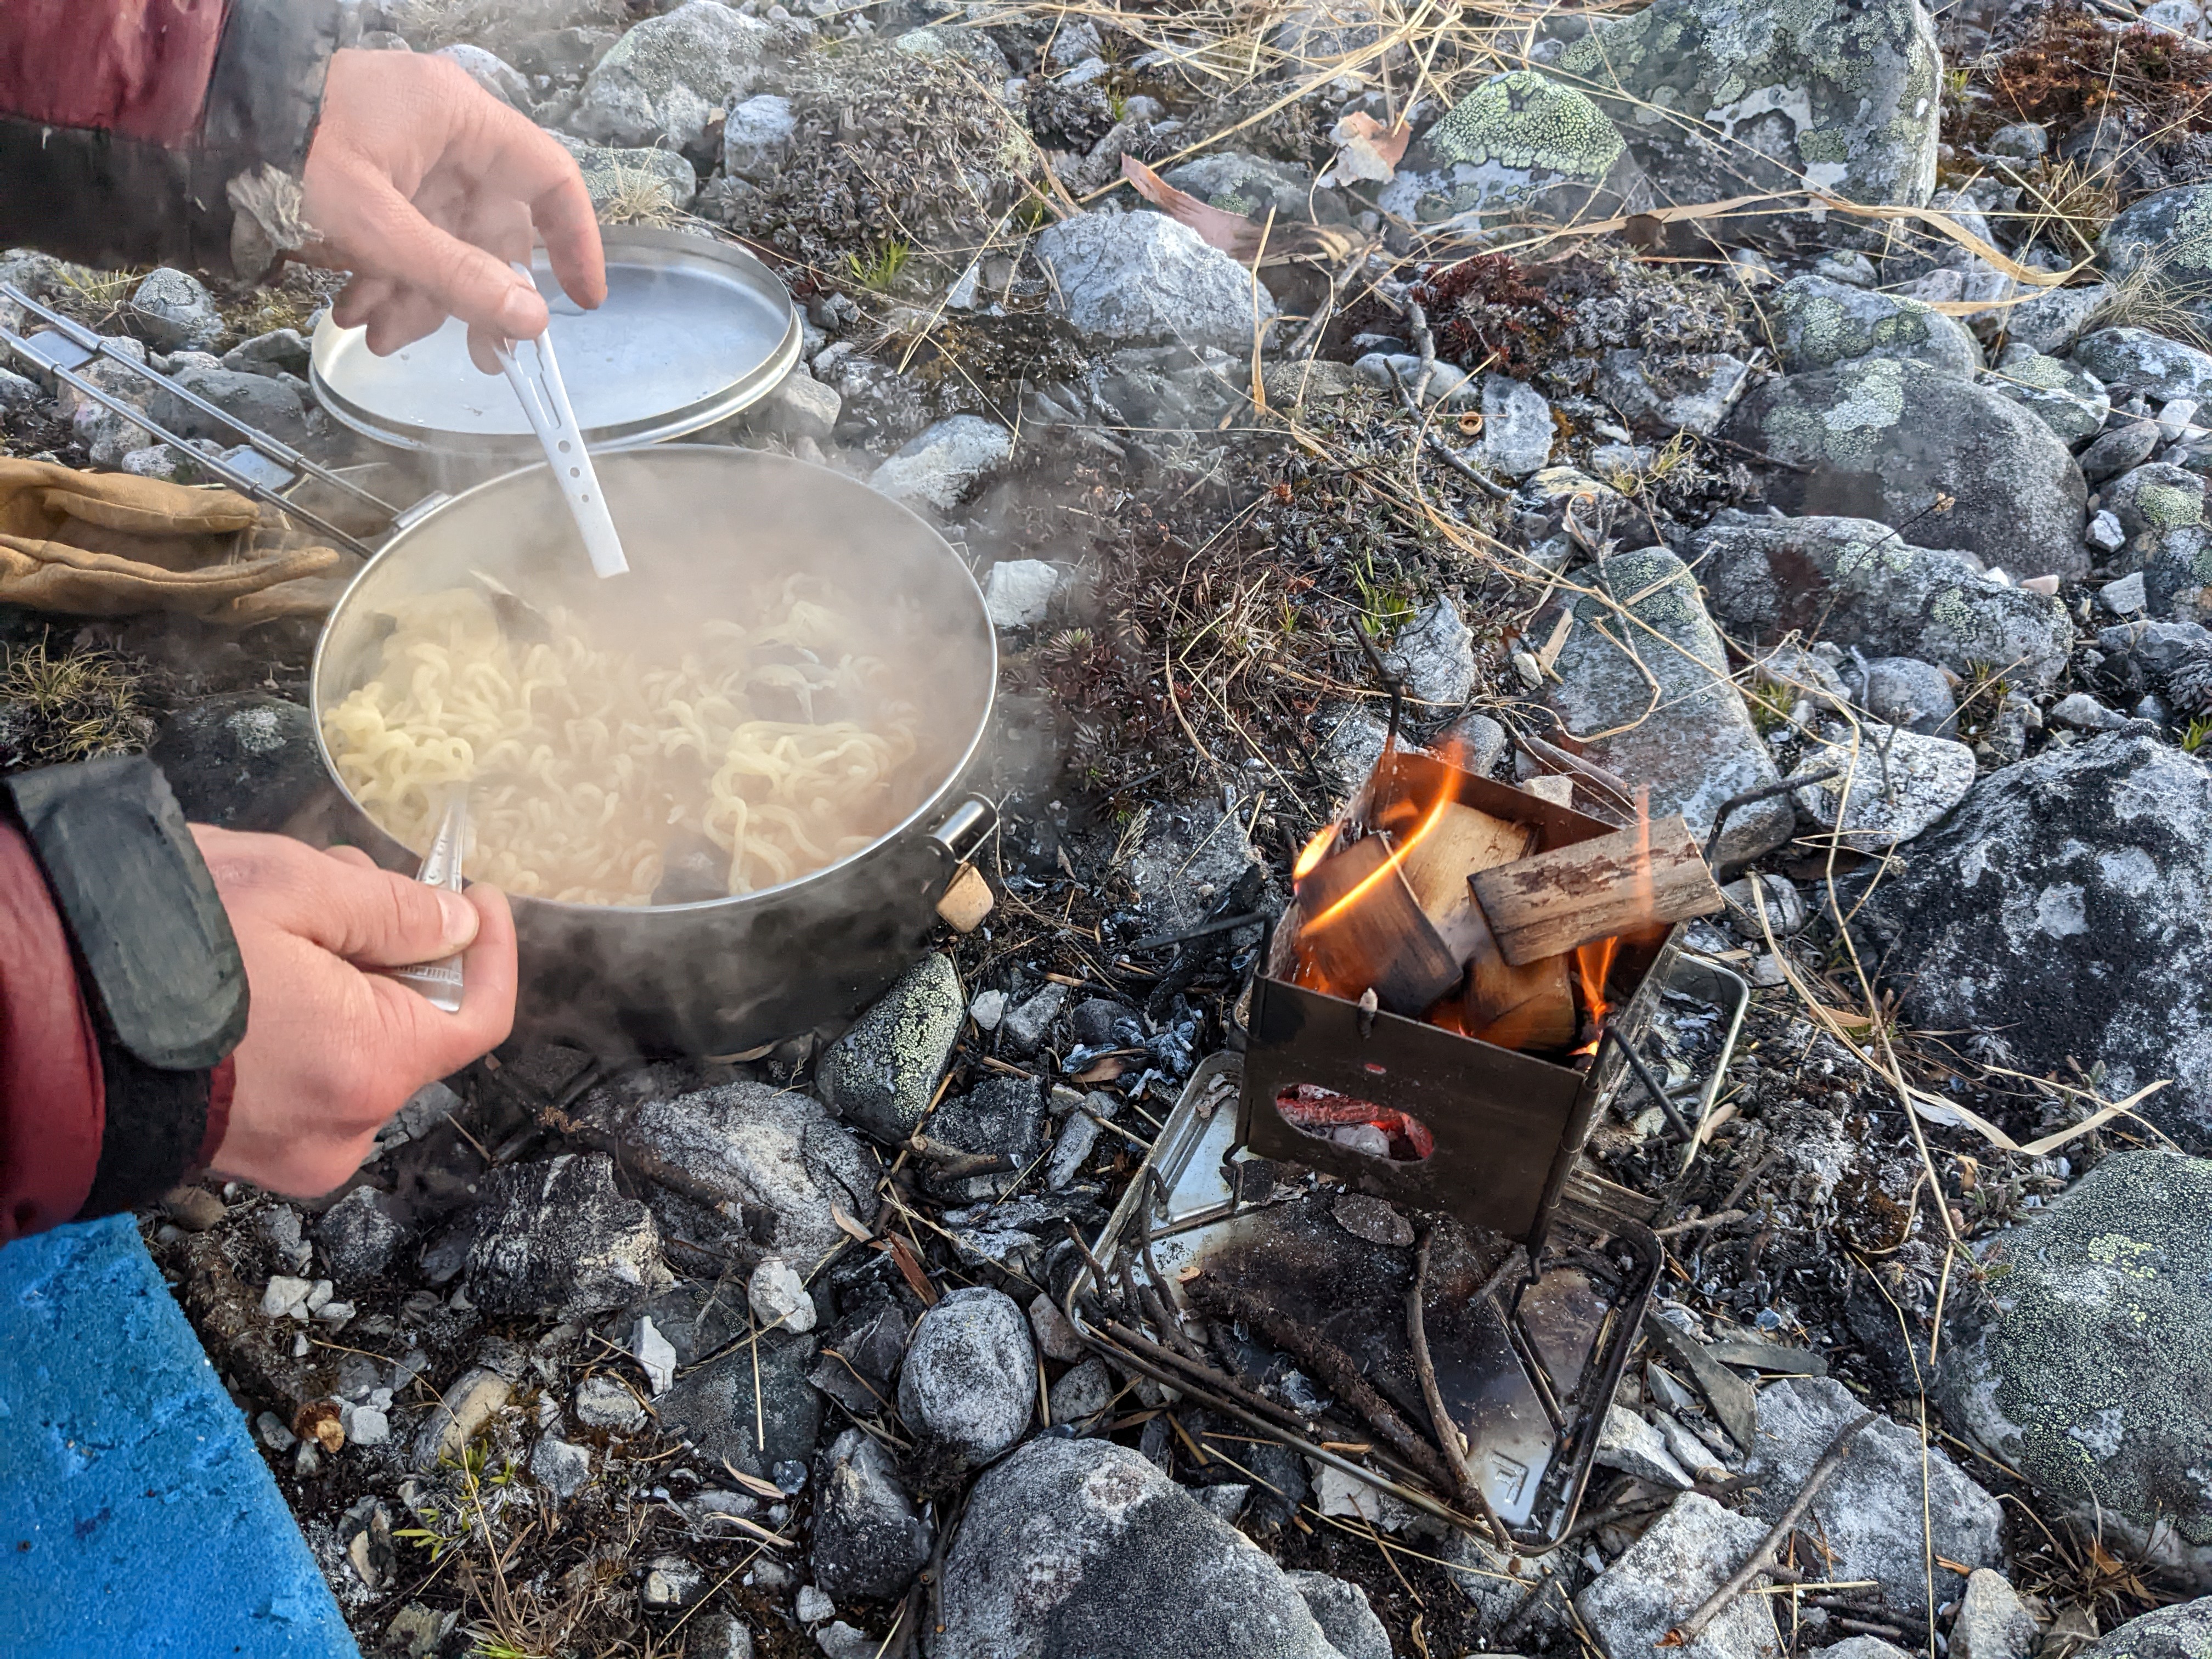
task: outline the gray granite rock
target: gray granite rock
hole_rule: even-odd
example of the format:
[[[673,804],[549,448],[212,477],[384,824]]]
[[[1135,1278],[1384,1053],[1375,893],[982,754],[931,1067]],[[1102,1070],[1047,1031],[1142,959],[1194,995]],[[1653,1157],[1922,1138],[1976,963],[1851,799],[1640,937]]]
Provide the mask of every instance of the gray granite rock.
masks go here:
[[[1292,163],[1235,150],[1215,151],[1167,168],[1163,176],[1169,184],[1195,197],[1209,205],[1249,217],[1262,218],[1272,207],[1279,223],[1307,221],[1313,217],[1314,179],[1310,171]]]
[[[2115,562],[2123,570],[2140,570],[2143,574],[2145,607],[2154,615],[2172,614],[2182,619],[2212,620],[2212,607],[2203,590],[2212,580],[2212,523],[2208,523],[2206,500],[2209,482],[2204,476],[2165,463],[2152,463],[2130,470],[2105,491],[2107,508],[2114,513],[2126,538]]]
[[[2212,1596],[2164,1607],[2137,1617],[2076,1651],[2078,1659],[2200,1659],[2212,1642]]]
[[[1035,627],[1047,619],[1053,602],[1066,583],[1066,573],[1045,561],[1032,559],[1004,560],[990,567],[984,578],[984,594],[987,614],[995,628],[1010,629]]]
[[[1025,1445],[978,1480],[944,1570],[942,1629],[931,1646],[932,1659],[1051,1659],[1077,1654],[1203,1655],[1207,1659],[1342,1659],[1286,1575],[1258,1547],[1200,1504],[1137,1451],[1103,1440],[1047,1437]]]
[[[1735,635],[1758,643],[1777,642],[1790,631],[1814,631],[1832,643],[1936,662],[1963,674],[1978,664],[2006,664],[2008,673],[2035,684],[2049,684],[2065,670],[2075,633],[2063,601],[1988,578],[1969,553],[1917,545],[1883,526],[1863,519],[1809,517],[1784,520],[1723,510],[1690,541],[1691,556],[1707,588],[1712,612]]]
[[[1729,439],[1806,470],[1771,474],[1768,498],[1786,512],[1862,516],[1908,530],[1914,544],[1963,549],[2020,575],[2086,574],[2087,485],[2068,448],[2041,420],[2000,393],[1922,362],[1871,357],[1836,369],[1796,375],[1756,387],[1740,403],[1724,429]]]
[[[815,1583],[835,1598],[889,1599],[902,1594],[929,1558],[933,1534],[900,1483],[891,1456],[878,1442],[860,1429],[848,1429],[828,1447],[817,1472],[815,1515],[810,1559]]]
[[[1297,1590],[1333,1648],[1345,1659],[1394,1659],[1389,1635],[1362,1589],[1349,1581],[1315,1571],[1291,1571],[1285,1575]]]
[[[280,328],[253,337],[228,349],[219,360],[220,367],[228,370],[267,375],[283,373],[306,378],[311,369],[311,344],[294,328]]]
[[[1862,699],[1864,708],[1881,721],[1924,735],[1951,736],[1957,706],[1952,676],[1933,664],[1906,657],[1881,657],[1865,665]]]
[[[1948,1641],[1952,1659],[2028,1659],[2039,1635],[2039,1623],[2008,1579],[1994,1569],[1978,1567],[1969,1576]]]
[[[2099,1092],[2115,1099],[2160,1079],[2173,1080],[2138,1109],[2185,1145],[2212,1147],[2212,1017],[2197,988],[2212,973],[2212,777],[2202,762],[2148,737],[2115,734],[2054,749],[1992,774],[1876,888],[1860,915],[1869,934],[1860,944],[1901,994],[1905,1017],[1923,1029],[1968,1031],[1976,1056],[2039,1075],[2055,1067],[2104,1066]]]
[[[2212,1399],[2203,1385],[2212,1356],[2212,1162],[2155,1152],[2122,1152],[2107,1158],[2053,1203],[1980,1247],[1982,1273],[1962,1283],[1942,1347],[1936,1389],[1948,1420],[2022,1474],[2043,1497],[2203,1589],[2212,1586],[2212,1474],[2203,1454],[2212,1443]],[[2172,978],[2177,969],[2160,961],[2147,970]],[[2117,1096],[2127,1085],[2108,1079],[2102,1091]],[[2109,738],[2092,747],[2120,746],[2130,740]]]
[[[173,370],[170,380],[258,430],[291,443],[306,436],[306,408],[298,391],[287,382],[262,374],[247,374],[197,364]],[[234,444],[240,437],[234,427],[194,407],[166,389],[153,389],[145,407],[154,419],[184,438],[211,438],[223,444]]]
[[[2113,422],[2075,457],[2084,479],[2093,487],[2143,464],[2161,442],[2155,421],[2143,418]]]
[[[751,1081],[738,1081],[682,1095],[647,1099],[629,1113],[624,1137],[668,1161],[744,1213],[747,1226],[742,1240],[746,1255],[771,1254],[811,1262],[844,1237],[830,1213],[833,1206],[863,1224],[873,1220],[877,1207],[877,1161],[820,1102],[804,1093]]]
[[[821,1396],[807,1379],[820,1349],[815,1336],[778,1333],[759,1339],[757,1394],[753,1362],[754,1345],[742,1342],[680,1376],[654,1403],[661,1429],[694,1445],[709,1468],[726,1462],[746,1475],[770,1480],[779,1464],[811,1462],[823,1415]]]
[[[1592,761],[1649,788],[1654,814],[1681,813],[1702,844],[1721,805],[1734,794],[1775,783],[1779,776],[1729,675],[1724,645],[1699,599],[1695,579],[1674,556],[1661,548],[1614,555],[1589,581],[1626,608],[1629,623],[1592,596],[1576,601],[1575,623],[1555,663],[1559,682],[1546,686],[1547,697],[1573,734],[1595,734],[1587,751]],[[1776,798],[1740,809],[1727,822],[1717,854],[1721,862],[1741,862],[1778,844],[1790,834],[1792,816],[1786,802]]]
[[[134,289],[130,303],[131,322],[137,332],[157,351],[172,352],[180,349],[203,350],[216,343],[226,329],[210,293],[198,278],[182,270],[162,266],[149,273]]]
[[[636,1305],[670,1288],[673,1278],[661,1257],[659,1230],[646,1205],[620,1194],[611,1159],[602,1154],[563,1154],[541,1163],[506,1165],[479,1178],[482,1220],[467,1256],[467,1292],[477,1306],[496,1314],[545,1313],[569,1319]]]
[[[2201,321],[2212,318],[2212,185],[2200,183],[2178,186],[2138,198],[2112,219],[2099,240],[2099,262],[2114,277],[2142,271],[2155,293],[2159,289],[2196,313]]]
[[[1447,594],[1425,605],[1398,634],[1385,661],[1401,678],[1407,696],[1425,702],[1455,708],[1464,703],[1474,690],[1475,666],[1472,635],[1455,601]]]
[[[908,1427],[932,1444],[973,1464],[988,1463],[1020,1439],[1031,1424],[1037,1401],[1036,1361],[1024,1311],[1006,1295],[978,1285],[951,1291],[916,1322],[899,1379],[898,1406]]]
[[[1918,1433],[1880,1416],[1857,1436],[1841,1468],[1816,1497],[1810,1513],[1840,1578],[1876,1580],[1888,1605],[1926,1615],[1923,1444]],[[1832,1378],[1790,1378],[1759,1390],[1756,1431],[1745,1468],[1760,1489],[1753,1510],[1770,1522],[1785,1510],[1838,1431],[1863,1409],[1863,1404]],[[1972,1568],[2000,1562],[2001,1507],[1937,1445],[1925,1449],[1926,1504],[1936,1557]],[[1937,1602],[1949,1601],[1964,1587],[1961,1575],[1936,1568]]]
[[[654,199],[669,212],[682,211],[691,204],[697,192],[697,175],[690,161],[675,150],[656,148],[617,148],[592,144],[557,132],[556,136],[575,160],[595,209],[604,213],[617,204],[634,213],[653,205]]]
[[[1984,366],[1980,347],[1963,323],[1923,303],[1892,294],[1856,288],[1817,276],[1803,276],[1784,283],[1763,305],[1771,322],[1776,353],[1786,374],[1817,371],[1873,356],[1915,359],[1959,374],[1971,375]]]
[[[1492,374],[1482,377],[1480,397],[1483,427],[1480,447],[1480,462],[1515,480],[1524,478],[1544,466],[1557,436],[1551,408],[1545,398],[1525,383],[1504,375]]]
[[[2140,392],[2157,403],[2179,398],[2212,401],[2212,354],[2142,328],[2123,326],[2102,329],[2081,337],[2073,349],[2072,361],[2094,374],[2119,398]]]
[[[1761,1522],[1724,1509],[1700,1493],[1686,1492],[1574,1600],[1576,1609],[1609,1659],[1645,1659],[1659,1640],[1729,1576],[1765,1530]],[[1697,1638],[1677,1650],[1685,1659],[1778,1659],[1784,1649],[1767,1596],[1743,1595],[1727,1605]]]
[[[529,1460],[530,1473],[538,1484],[563,1503],[574,1498],[591,1479],[591,1454],[589,1449],[549,1435],[533,1446]]]
[[[1013,436],[1003,424],[980,416],[962,414],[935,422],[902,447],[878,467],[869,480],[871,487],[892,498],[950,514],[969,499],[1012,456]]]
[[[178,708],[164,724],[150,750],[190,821],[247,831],[276,831],[327,784],[311,714],[306,706],[260,691],[244,691],[192,701]]]
[[[798,124],[790,100],[776,94],[759,94],[739,102],[731,109],[722,132],[722,156],[725,175],[757,184],[769,183],[789,152]]]
[[[1626,419],[1633,430],[1650,437],[1667,437],[1682,430],[1705,436],[1716,429],[1750,384],[1751,370],[1741,359],[1720,352],[1660,356],[1644,349],[1624,349],[1607,352],[1601,361],[1596,383],[1598,393]]]
[[[1249,272],[1229,255],[1207,245],[1195,231],[1161,213],[1090,213],[1052,225],[1037,239],[1036,257],[1054,272],[1055,305],[1079,332],[1094,339],[1139,342],[1172,341],[1249,353],[1256,324],[1275,315],[1276,307],[1264,285],[1255,290]]]
[[[2041,419],[2062,441],[2072,446],[2085,443],[2100,433],[2111,409],[2111,396],[2100,380],[2077,365],[2039,353],[2024,345],[2008,346],[1997,367],[1978,376],[1981,383],[2018,403]]]
[[[1447,112],[1417,136],[1376,199],[1382,211],[1427,229],[1466,234],[1511,223],[1538,221],[1566,222],[1643,209],[1650,198],[1620,131],[1591,100],[1572,86],[1534,70],[1522,69],[1492,76],[1462,95]]]
[[[817,1067],[816,1087],[823,1099],[846,1119],[879,1139],[896,1145],[908,1139],[927,1110],[965,1014],[957,976],[950,957],[933,952],[917,963],[831,1047]]]
[[[731,109],[753,90],[774,32],[769,26],[712,0],[687,0],[687,3],[630,27],[587,76],[570,129],[588,140],[625,147],[652,149],[665,142],[680,152],[704,147],[714,112]]]
[[[2101,283],[2079,288],[2046,289],[1993,314],[2007,343],[2023,345],[2040,354],[2061,357],[2069,352],[2088,323],[2112,295],[2109,285]]]
[[[510,106],[527,113],[532,106],[529,82],[517,68],[483,46],[462,43],[441,47],[434,55],[455,62],[479,86]]]
[[[628,1386],[611,1375],[594,1372],[577,1385],[574,1403],[576,1417],[584,1426],[630,1432],[642,1427],[647,1420],[647,1409]]]
[[[1602,1467],[1632,1476],[1651,1486],[1679,1491],[1689,1489],[1694,1483],[1668,1449],[1662,1432],[1632,1409],[1616,1403],[1608,1408],[1603,1421],[1595,1458]]]
[[[313,1232],[336,1281],[349,1285],[382,1273],[409,1238],[410,1230],[393,1214],[390,1195],[370,1186],[355,1188],[315,1220]]]
[[[1912,0],[1878,0],[1863,6],[1813,5],[1795,9],[1761,0],[1715,8],[1698,0],[1660,0],[1638,12],[1599,19],[1563,52],[1558,68],[1612,117],[1664,201],[1710,202],[1758,191],[1802,189],[1807,181],[1861,202],[1926,204],[1935,187],[1942,62],[1929,14]],[[1690,121],[1668,112],[1695,112]]]
[[[1975,781],[1977,764],[1972,748],[1951,738],[1922,734],[1867,720],[1856,732],[1838,721],[1823,732],[1824,742],[1808,745],[1793,779],[1836,767],[1840,775],[1823,782],[1806,784],[1792,793],[1800,811],[1839,846],[1858,852],[1885,853],[1922,835],[1966,796]]]
[[[1103,1358],[1093,1354],[1070,1367],[1048,1390],[1048,1404],[1054,1425],[1080,1424],[1108,1409],[1115,1395],[1115,1383]]]

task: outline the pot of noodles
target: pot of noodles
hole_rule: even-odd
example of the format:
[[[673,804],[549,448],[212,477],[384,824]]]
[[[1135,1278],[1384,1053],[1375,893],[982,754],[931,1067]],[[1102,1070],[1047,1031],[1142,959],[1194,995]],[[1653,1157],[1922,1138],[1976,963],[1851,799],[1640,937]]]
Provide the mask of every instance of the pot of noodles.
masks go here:
[[[465,807],[465,871],[512,896],[521,954],[517,1033],[614,1054],[713,1054],[744,1050],[858,1012],[922,949],[938,899],[989,816],[960,790],[989,721],[996,671],[995,639],[974,578],[943,537],[907,509],[838,472],[784,457],[719,447],[670,445],[598,458],[599,478],[632,565],[628,575],[596,579],[544,467],[505,475],[460,494],[397,534],[363,569],[330,617],[313,666],[313,707],[325,763],[345,801],[333,835],[411,874],[457,793]]]

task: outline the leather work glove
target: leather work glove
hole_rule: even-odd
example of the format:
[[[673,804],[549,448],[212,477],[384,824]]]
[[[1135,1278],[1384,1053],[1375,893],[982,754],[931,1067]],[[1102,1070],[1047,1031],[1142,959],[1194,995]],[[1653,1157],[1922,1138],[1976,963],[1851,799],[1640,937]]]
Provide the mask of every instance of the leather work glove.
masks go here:
[[[360,565],[359,557],[313,543],[277,514],[228,489],[191,487],[125,474],[82,472],[54,463],[0,458],[0,602],[41,611],[103,617],[160,611],[190,614],[226,626],[244,627],[282,617],[325,612]]]

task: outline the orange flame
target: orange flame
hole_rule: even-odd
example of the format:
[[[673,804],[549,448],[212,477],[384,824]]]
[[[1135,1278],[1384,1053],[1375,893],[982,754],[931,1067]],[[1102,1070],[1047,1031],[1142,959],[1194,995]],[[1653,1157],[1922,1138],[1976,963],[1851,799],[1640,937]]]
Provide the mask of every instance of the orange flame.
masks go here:
[[[1320,864],[1340,827],[1334,823],[1325,826],[1310,839],[1298,855],[1292,872],[1293,884],[1302,881]]]
[[[1450,745],[1442,754],[1447,766],[1440,771],[1441,784],[1437,797],[1414,830],[1394,849],[1381,865],[1319,915],[1304,925],[1308,930],[1324,927],[1358,902],[1380,883],[1389,878],[1401,863],[1443,819],[1456,797],[1450,785],[1450,768],[1457,764],[1458,745]]]
[[[1620,942],[1617,936],[1574,948],[1574,965],[1589,1023],[1601,1029],[1610,1009],[1603,991]],[[1595,1038],[1573,1051],[1577,1054],[1595,1054],[1600,1039]]]

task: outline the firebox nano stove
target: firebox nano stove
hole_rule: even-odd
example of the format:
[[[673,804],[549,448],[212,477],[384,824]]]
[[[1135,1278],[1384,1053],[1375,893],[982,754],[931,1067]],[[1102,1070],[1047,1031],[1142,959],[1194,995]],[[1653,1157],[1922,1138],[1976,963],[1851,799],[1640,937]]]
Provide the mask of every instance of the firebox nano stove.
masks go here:
[[[1555,1547],[1572,1527],[1601,1427],[1640,1327],[1662,1257],[1647,1200],[1576,1167],[1600,1110],[1646,1096],[1692,1152],[1748,1001],[1741,978],[1682,949],[1677,924],[1723,902],[1680,818],[1612,823],[1462,769],[1448,756],[1388,750],[1345,820],[1316,837],[1299,861],[1294,899],[1261,951],[1245,1001],[1243,1049],[1203,1066],[1062,1299],[1076,1328],[1121,1365],[1149,1375],[1346,1475],[1339,1498],[1377,1520],[1395,1499],[1526,1553]],[[1685,1113],[1646,1055],[1655,1027],[1685,1017],[1723,1035]]]

